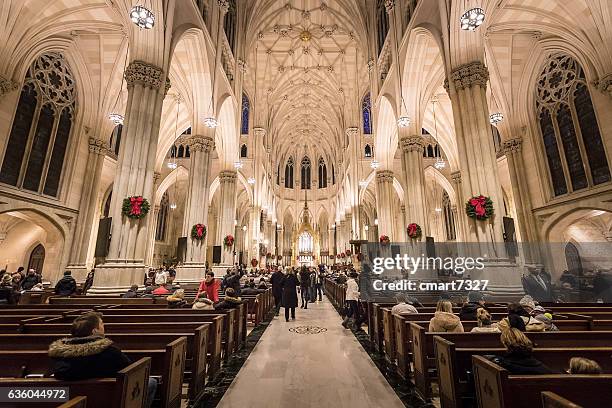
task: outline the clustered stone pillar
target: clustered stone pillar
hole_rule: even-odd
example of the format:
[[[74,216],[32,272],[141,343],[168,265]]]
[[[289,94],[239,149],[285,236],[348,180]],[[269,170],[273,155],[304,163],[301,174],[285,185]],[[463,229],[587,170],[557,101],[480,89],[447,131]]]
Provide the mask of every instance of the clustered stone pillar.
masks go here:
[[[428,218],[426,208],[426,200],[425,177],[423,165],[423,161],[424,141],[422,136],[418,135],[413,136],[405,136],[400,139],[400,144],[402,151],[402,165],[406,188],[404,196],[404,203],[406,210],[405,224],[416,223],[421,227],[424,238],[429,233]],[[404,231],[397,239],[401,237],[407,237],[406,232]]]
[[[233,264],[233,253],[235,246],[231,247],[227,247],[223,244],[224,238],[228,235],[234,235],[234,224],[236,209],[236,184],[237,174],[235,170],[224,170],[219,173],[220,187],[220,194],[219,223],[218,221],[219,228],[217,236],[217,241],[222,247],[222,252],[221,265],[227,266]]]
[[[187,195],[185,206],[183,228],[183,236],[187,238],[186,258],[183,265],[178,272],[178,277],[181,282],[188,281],[198,281],[203,277],[206,260],[206,239],[199,241],[191,238],[191,230],[195,224],[207,224],[209,193],[208,183],[211,160],[210,154],[214,148],[213,129],[210,129],[210,134],[200,136],[195,134],[187,139],[190,150],[190,166]]]
[[[522,240],[527,245],[523,245],[523,253],[526,263],[531,263],[535,264],[541,262],[540,251],[536,246],[538,241],[536,228],[536,224],[531,212],[531,207],[530,195],[528,189],[523,156],[522,151],[522,138],[509,139],[503,143],[503,150],[508,161],[508,166],[513,193],[514,202],[517,216],[517,221]]]
[[[110,248],[106,262],[98,268],[91,292],[121,290],[133,284],[142,284],[145,267],[144,262],[146,254],[150,226],[149,217],[153,216],[151,212],[141,219],[131,219],[122,215],[122,205],[125,198],[132,196],[141,196],[149,201],[151,205],[154,197],[154,170],[163,101],[170,85],[162,68],[140,61],[132,61],[125,71],[125,77],[128,87],[128,98],[126,106],[125,125],[118,159],[111,204],[112,227]]]
[[[260,222],[261,210],[259,206],[255,205],[250,207],[250,231],[248,235],[249,243],[249,258],[246,263],[250,265],[251,259],[258,259],[258,255],[259,251],[258,245],[260,232]]]
[[[387,235],[392,240],[398,238],[393,236],[393,223],[392,208],[391,208],[393,201],[393,182],[394,176],[392,171],[388,170],[381,170],[376,172],[376,195],[378,222],[378,230],[381,235]]]
[[[88,271],[87,262],[89,246],[97,218],[99,206],[98,197],[104,158],[108,150],[108,146],[106,142],[95,138],[89,137],[89,150],[84,179],[83,187],[79,209],[79,217],[73,239],[69,265],[67,268],[73,271],[73,275],[77,281],[81,281],[85,279]]]

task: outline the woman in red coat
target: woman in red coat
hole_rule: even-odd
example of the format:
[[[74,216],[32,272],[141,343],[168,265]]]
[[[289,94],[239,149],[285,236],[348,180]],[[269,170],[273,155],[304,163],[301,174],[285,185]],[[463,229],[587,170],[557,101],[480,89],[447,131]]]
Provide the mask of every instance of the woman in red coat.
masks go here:
[[[220,282],[214,276],[214,272],[210,271],[206,273],[206,278],[200,284],[198,292],[195,298],[197,298],[200,292],[206,292],[209,299],[215,303],[219,301],[219,297],[218,292],[220,288]]]

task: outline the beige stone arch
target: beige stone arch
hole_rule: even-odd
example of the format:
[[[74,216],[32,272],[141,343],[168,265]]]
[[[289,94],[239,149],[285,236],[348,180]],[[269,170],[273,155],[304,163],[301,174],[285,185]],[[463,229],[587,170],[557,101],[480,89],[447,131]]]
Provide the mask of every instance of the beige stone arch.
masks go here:
[[[379,162],[380,170],[393,168],[393,164],[395,153],[397,149],[398,143],[397,120],[393,104],[389,95],[382,95],[379,99],[377,109],[376,121],[375,142],[376,148],[374,152],[374,157]]]

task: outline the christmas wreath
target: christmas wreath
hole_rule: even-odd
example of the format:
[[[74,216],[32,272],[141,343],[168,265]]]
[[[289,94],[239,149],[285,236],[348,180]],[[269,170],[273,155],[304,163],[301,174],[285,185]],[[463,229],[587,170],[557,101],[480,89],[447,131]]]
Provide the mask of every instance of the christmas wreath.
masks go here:
[[[346,256],[346,255],[344,252],[340,254],[341,259],[342,258],[345,258]]]
[[[379,239],[379,242],[384,245],[388,245],[390,242],[390,238],[386,235],[381,235]]]
[[[490,218],[494,213],[494,209],[493,202],[490,198],[482,195],[474,196],[466,202],[466,214],[470,217],[479,220],[486,220]]]
[[[346,250],[346,256],[351,256],[351,252],[352,254],[351,250]]]
[[[234,237],[230,234],[225,237],[223,242],[225,247],[232,247],[234,242]]]
[[[133,219],[140,219],[144,217],[148,213],[150,209],[150,205],[147,199],[146,199],[141,196],[131,196],[123,199],[122,210],[122,214],[127,217]]]
[[[251,261],[251,265],[252,267],[256,267],[258,264],[258,262],[254,257]]]
[[[407,232],[408,236],[412,239],[417,239],[421,238],[422,234],[422,230],[420,226],[418,224],[414,223],[410,223],[407,228]]]
[[[266,258],[269,259],[273,256],[272,255],[269,251],[266,255]]]
[[[203,224],[198,223],[198,224],[193,225],[192,229],[191,230],[191,237],[193,240],[202,241],[205,239],[207,232],[206,226]]]

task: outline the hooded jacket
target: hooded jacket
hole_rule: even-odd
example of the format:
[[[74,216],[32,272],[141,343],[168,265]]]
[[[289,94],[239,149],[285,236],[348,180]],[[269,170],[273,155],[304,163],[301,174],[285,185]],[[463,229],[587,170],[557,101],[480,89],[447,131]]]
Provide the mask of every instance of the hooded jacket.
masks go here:
[[[70,275],[66,275],[58,281],[55,287],[55,294],[62,296],[68,296],[74,294],[76,291],[76,287],[77,287],[75,279]]]
[[[510,374],[519,375],[553,374],[553,372],[550,368],[546,366],[541,362],[529,354],[521,353],[507,353],[506,355],[493,357],[492,361],[509,371]]]
[[[433,332],[464,332],[463,326],[458,316],[448,312],[436,311],[433,317],[430,321],[428,331]]]
[[[117,372],[128,366],[131,362],[129,358],[116,347],[110,339],[99,336],[89,336],[87,337],[73,337],[61,339],[54,342],[49,346],[48,355],[53,360],[52,372],[57,379],[64,380],[81,380],[93,378],[98,378],[115,377]]]
[[[460,320],[465,321],[473,321],[477,320],[477,312],[478,308],[485,308],[477,302],[470,302],[464,304],[461,309],[459,313]]]
[[[207,298],[198,298],[194,303],[192,306],[192,309],[197,310],[213,310],[215,309],[213,303],[213,301]]]
[[[225,298],[220,302],[214,305],[214,309],[217,310],[226,310],[233,309],[239,306],[242,302],[242,301],[240,297],[235,297],[225,296]]]

